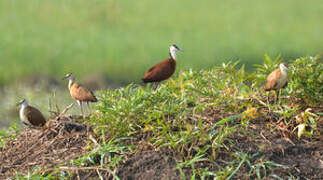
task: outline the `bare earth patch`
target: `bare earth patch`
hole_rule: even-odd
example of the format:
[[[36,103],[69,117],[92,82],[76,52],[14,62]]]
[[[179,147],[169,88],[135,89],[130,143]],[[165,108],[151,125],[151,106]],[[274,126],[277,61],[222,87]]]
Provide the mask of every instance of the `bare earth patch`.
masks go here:
[[[117,174],[120,179],[128,180],[145,179],[157,180],[162,179],[180,179],[180,175],[176,168],[176,163],[174,158],[162,152],[148,151],[140,152],[134,155],[125,162],[118,170]]]

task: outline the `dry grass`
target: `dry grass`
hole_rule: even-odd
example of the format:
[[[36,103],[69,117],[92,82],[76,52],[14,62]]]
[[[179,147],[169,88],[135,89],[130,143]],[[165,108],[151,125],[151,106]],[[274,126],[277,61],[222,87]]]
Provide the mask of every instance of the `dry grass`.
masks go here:
[[[9,176],[13,176],[16,172],[23,173],[28,173],[34,169],[37,166],[45,168],[51,168],[65,161],[79,157],[82,154],[87,152],[86,148],[91,132],[91,128],[85,124],[75,122],[75,119],[82,118],[78,116],[69,116],[61,114],[52,120],[49,120],[43,128],[32,129],[30,128],[26,129],[15,139],[7,142],[7,144],[1,149],[0,156],[1,165],[0,163],[0,179]],[[66,109],[62,112],[65,113]]]

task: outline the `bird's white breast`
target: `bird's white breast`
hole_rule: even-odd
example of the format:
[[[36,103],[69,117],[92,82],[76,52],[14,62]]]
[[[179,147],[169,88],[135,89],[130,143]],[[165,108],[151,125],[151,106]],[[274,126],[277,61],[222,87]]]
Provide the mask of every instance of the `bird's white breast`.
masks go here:
[[[280,76],[279,81],[278,85],[279,83],[279,88],[282,88],[284,86],[287,81],[288,77],[287,72],[285,70],[281,70],[281,78]]]
[[[25,123],[30,124],[26,116],[25,115],[26,107],[24,106],[22,106],[19,112],[19,114],[21,121]]]

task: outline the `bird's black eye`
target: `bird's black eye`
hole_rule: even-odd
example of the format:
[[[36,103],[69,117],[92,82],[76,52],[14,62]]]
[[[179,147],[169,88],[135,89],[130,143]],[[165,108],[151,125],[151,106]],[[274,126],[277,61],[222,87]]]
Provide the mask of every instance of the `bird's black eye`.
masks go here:
[[[176,45],[175,44],[173,45],[177,50],[181,50],[181,48],[180,48]]]

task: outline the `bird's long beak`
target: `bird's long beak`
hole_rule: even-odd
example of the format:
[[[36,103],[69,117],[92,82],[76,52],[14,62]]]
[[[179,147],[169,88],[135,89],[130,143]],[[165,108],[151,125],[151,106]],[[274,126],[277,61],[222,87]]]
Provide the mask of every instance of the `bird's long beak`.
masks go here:
[[[183,52],[184,52],[183,49],[182,49],[179,47],[176,48],[180,51]]]
[[[24,102],[22,101],[19,102],[15,105],[18,106],[22,104]]]
[[[68,78],[68,76],[67,78],[66,76],[61,79],[64,80]]]

